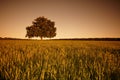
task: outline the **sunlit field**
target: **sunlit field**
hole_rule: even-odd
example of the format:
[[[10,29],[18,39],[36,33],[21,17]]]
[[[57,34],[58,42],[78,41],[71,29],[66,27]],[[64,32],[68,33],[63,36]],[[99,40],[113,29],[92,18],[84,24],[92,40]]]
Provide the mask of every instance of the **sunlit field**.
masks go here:
[[[77,41],[71,40],[47,40],[43,41],[37,40],[0,40],[0,80],[120,80],[120,41],[83,41],[75,40]]]

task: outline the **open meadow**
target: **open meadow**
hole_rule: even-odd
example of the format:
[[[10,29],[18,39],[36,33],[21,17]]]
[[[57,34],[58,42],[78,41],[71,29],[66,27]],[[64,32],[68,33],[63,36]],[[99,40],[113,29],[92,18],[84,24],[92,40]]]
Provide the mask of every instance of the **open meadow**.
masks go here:
[[[44,41],[36,40],[0,40],[0,80],[120,80],[120,41],[88,41],[70,40],[42,40]]]

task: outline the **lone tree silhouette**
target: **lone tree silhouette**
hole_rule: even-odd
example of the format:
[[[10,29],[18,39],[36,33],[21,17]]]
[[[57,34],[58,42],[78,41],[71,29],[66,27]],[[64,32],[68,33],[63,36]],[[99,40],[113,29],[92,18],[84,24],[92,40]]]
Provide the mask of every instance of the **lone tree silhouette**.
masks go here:
[[[46,37],[49,38],[55,37],[56,35],[56,27],[53,26],[55,26],[55,22],[50,20],[49,20],[43,16],[41,17],[36,18],[34,21],[33,21],[31,26],[26,27],[27,32],[26,37],[30,38],[35,37],[40,37],[41,39],[41,40]]]

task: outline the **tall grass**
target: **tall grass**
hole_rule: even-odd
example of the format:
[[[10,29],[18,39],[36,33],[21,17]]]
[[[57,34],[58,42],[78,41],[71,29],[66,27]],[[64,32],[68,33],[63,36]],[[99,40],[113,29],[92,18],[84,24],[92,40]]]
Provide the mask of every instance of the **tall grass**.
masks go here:
[[[0,80],[120,80],[120,42],[110,41],[69,41],[42,41],[37,41],[11,40],[0,40]]]

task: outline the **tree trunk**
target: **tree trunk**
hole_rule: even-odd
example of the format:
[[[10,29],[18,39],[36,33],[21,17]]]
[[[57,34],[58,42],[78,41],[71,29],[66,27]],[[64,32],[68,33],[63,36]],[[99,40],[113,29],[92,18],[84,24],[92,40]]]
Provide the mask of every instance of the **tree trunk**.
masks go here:
[[[44,37],[40,36],[41,40],[43,40],[43,38]]]

